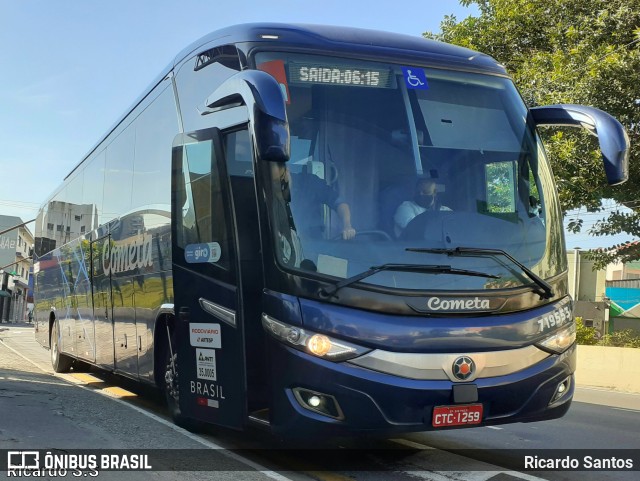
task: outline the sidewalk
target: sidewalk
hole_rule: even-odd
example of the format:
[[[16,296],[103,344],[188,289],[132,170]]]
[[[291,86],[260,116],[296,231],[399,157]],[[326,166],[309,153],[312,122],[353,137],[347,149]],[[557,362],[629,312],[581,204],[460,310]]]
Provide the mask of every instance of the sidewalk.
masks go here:
[[[28,359],[41,370],[49,374],[54,374],[50,359],[50,351],[42,346],[35,340],[34,333],[34,325],[27,322],[22,322],[18,323],[0,323],[0,343],[4,343],[8,347],[17,350],[20,354]]]

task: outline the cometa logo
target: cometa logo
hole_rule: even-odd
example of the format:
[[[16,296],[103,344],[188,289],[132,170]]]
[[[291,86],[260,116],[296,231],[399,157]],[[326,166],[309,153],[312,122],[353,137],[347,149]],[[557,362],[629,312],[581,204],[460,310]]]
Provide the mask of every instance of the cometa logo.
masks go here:
[[[152,248],[152,240],[151,236],[144,235],[123,241],[113,242],[112,244],[106,243],[103,248],[102,259],[103,268],[105,275],[121,273],[152,266],[153,265]]]
[[[460,298],[442,299],[438,297],[432,297],[428,299],[427,304],[428,309],[435,311],[462,311],[485,310],[491,309],[490,303],[489,299],[483,299],[476,297],[472,299],[468,298]]]

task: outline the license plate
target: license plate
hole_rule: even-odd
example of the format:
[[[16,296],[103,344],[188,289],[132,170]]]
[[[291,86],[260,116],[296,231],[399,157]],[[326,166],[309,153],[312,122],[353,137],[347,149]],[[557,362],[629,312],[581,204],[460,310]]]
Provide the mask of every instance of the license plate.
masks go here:
[[[482,420],[483,408],[483,404],[469,404],[471,405],[447,406],[438,406],[434,408],[432,422],[433,427],[443,427],[480,424]]]

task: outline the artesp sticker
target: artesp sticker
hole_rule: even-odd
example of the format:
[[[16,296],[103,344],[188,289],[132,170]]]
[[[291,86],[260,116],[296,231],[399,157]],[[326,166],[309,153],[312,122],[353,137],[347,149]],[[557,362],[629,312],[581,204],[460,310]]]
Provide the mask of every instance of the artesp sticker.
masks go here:
[[[221,339],[220,324],[206,323],[193,323],[189,325],[190,333],[190,344],[194,347],[217,348],[221,348]]]

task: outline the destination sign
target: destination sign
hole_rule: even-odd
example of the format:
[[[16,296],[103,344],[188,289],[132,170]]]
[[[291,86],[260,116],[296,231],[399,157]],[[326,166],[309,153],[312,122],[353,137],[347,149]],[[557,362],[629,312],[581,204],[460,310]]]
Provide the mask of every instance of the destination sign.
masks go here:
[[[290,83],[295,84],[326,84],[365,87],[384,88],[390,88],[392,83],[391,70],[385,69],[349,67],[343,66],[322,64],[300,63],[295,63],[291,62],[289,65],[289,71]]]

